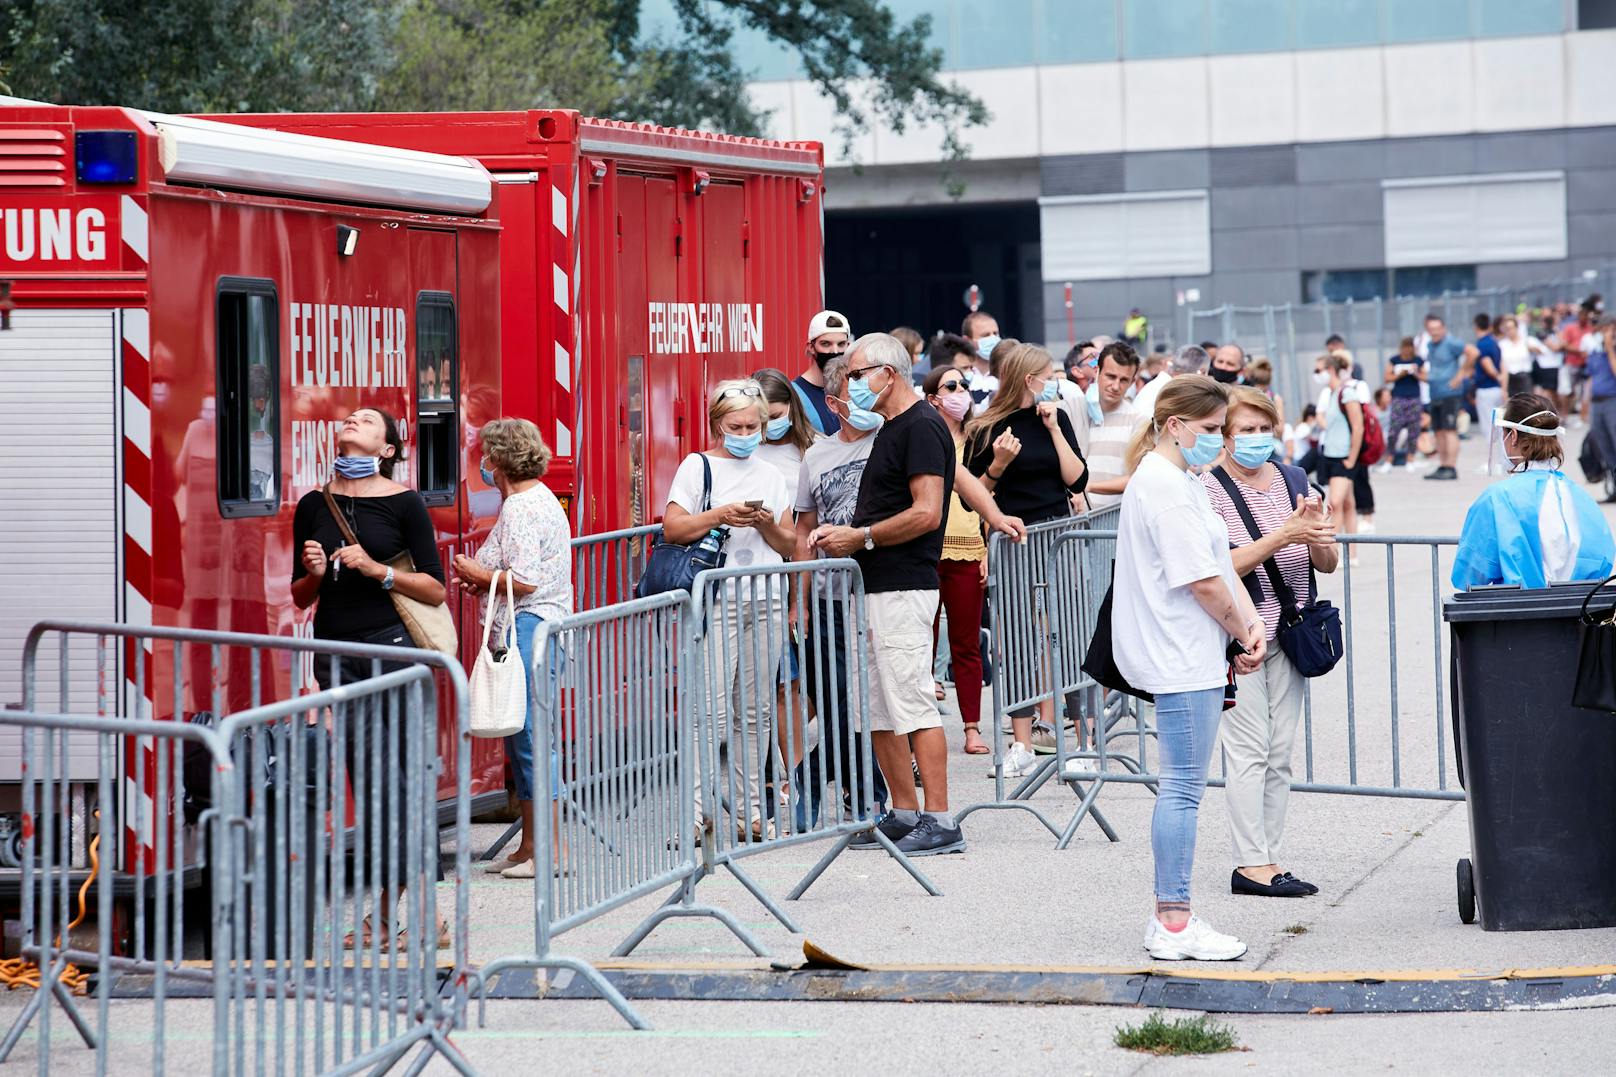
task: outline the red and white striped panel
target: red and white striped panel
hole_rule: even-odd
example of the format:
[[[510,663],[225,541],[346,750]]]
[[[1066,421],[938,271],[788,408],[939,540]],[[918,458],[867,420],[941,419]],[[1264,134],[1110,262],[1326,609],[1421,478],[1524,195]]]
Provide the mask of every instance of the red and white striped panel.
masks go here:
[[[152,625],[153,574],[151,365],[150,316],[146,308],[128,308],[121,310],[122,437],[123,623],[143,629]],[[154,868],[154,797],[156,781],[154,747],[149,738],[139,738],[134,750],[126,753],[124,767],[124,870],[134,873],[150,872]],[[154,697],[152,649],[148,639],[123,648],[125,716],[150,717]],[[125,270],[144,270],[148,261],[148,214],[141,200],[124,195],[120,214],[123,263]]]
[[[573,395],[578,361],[576,322],[577,289],[580,250],[577,234],[579,203],[578,172],[576,168],[557,167],[551,172],[552,223],[555,233],[552,259],[554,363],[554,388],[552,394],[555,411],[554,450],[557,457],[570,457],[573,453],[579,419]]]

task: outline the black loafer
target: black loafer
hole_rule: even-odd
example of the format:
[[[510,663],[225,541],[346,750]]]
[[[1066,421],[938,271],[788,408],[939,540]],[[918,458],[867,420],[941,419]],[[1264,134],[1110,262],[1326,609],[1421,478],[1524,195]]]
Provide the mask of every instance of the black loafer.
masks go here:
[[[1317,891],[1309,885],[1294,878],[1288,873],[1281,873],[1273,877],[1268,884],[1259,883],[1234,870],[1231,875],[1231,893],[1244,895],[1272,897],[1296,897],[1309,896]]]

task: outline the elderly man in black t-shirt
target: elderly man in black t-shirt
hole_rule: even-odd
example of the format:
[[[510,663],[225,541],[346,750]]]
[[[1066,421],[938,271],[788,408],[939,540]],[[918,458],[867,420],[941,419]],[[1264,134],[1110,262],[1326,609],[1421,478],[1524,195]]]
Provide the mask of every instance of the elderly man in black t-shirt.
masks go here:
[[[860,482],[857,506],[851,526],[822,526],[810,538],[824,557],[854,556],[861,566],[867,599],[870,660],[870,702],[874,749],[892,798],[893,809],[878,826],[908,856],[963,852],[965,841],[947,806],[947,742],[932,693],[933,627],[939,602],[938,566],[956,463],[952,438],[940,415],[912,390],[910,354],[900,341],[880,332],[857,339],[847,353],[849,402],[883,417]],[[921,813],[910,765],[911,753],[919,768],[925,792],[925,813]],[[878,846],[873,832],[855,840],[855,846]]]

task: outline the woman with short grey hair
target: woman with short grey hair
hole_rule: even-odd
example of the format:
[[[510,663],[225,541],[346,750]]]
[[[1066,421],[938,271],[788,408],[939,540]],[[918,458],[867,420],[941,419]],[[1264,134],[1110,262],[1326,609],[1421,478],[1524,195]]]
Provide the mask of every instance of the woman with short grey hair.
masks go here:
[[[540,690],[554,691],[559,669],[551,666],[544,690],[532,678],[535,636],[540,622],[562,619],[572,612],[573,600],[569,521],[556,496],[541,482],[552,456],[537,427],[526,419],[504,418],[485,423],[478,435],[483,454],[480,470],[483,481],[500,492],[503,501],[497,521],[474,558],[459,554],[454,561],[455,574],[466,589],[487,596],[493,588],[504,589],[501,573],[509,575],[514,594],[516,636],[524,667],[530,671],[527,716],[522,730],[504,739],[521,810],[522,834],[519,845],[508,858],[492,862],[486,870],[509,878],[534,879],[533,756],[534,723]],[[556,811],[561,789],[559,759],[550,746],[552,812]],[[554,854],[558,865],[565,858],[557,816]],[[503,625],[511,611],[500,609],[492,634],[503,639]]]

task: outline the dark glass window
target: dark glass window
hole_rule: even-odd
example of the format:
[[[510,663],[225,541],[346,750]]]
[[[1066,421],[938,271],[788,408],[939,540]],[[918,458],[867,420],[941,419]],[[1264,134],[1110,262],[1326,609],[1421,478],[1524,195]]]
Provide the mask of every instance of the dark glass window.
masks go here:
[[[233,517],[274,514],[278,506],[280,485],[278,300],[272,280],[222,278],[218,286],[216,320],[217,382],[216,405],[218,494],[222,516]]]
[[[457,327],[453,296],[439,292],[421,292],[418,297],[416,312],[416,359],[417,381],[416,449],[417,488],[429,506],[454,503],[458,480],[457,404],[459,399]]]
[[[1392,294],[1400,296],[1439,296],[1445,292],[1473,292],[1477,286],[1477,267],[1472,264],[1451,266],[1403,267],[1392,271]]]
[[[1387,271],[1383,269],[1311,271],[1303,273],[1303,298],[1305,302],[1336,302],[1373,300],[1387,296]]]

